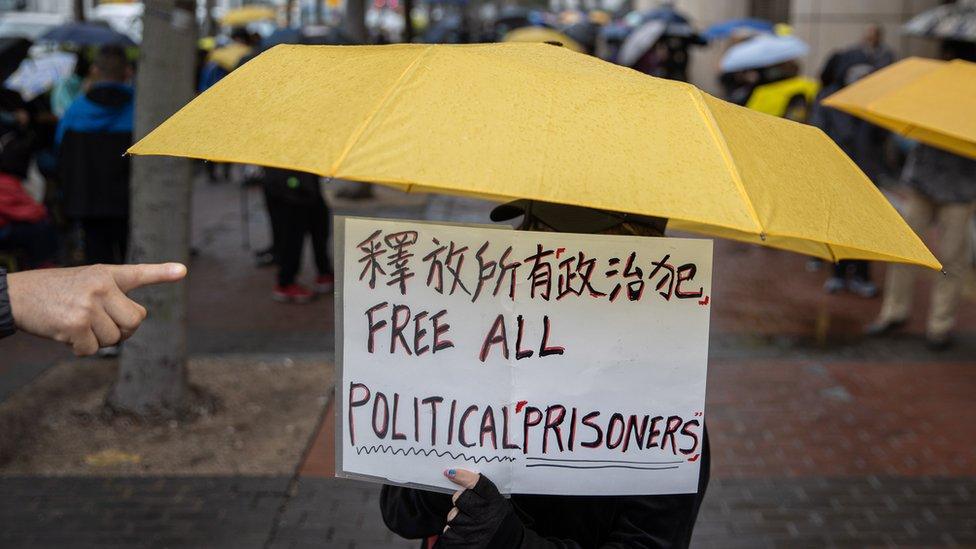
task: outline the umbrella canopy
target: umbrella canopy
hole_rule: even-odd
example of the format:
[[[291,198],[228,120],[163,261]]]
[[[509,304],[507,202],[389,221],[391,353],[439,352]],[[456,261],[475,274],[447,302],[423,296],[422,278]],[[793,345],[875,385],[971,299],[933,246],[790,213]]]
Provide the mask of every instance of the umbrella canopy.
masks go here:
[[[657,78],[547,44],[507,43],[466,45],[278,46],[260,55],[192,101],[128,150],[133,154],[169,155],[288,168],[336,178],[381,183],[409,191],[440,192],[505,201],[521,198],[669,218],[672,227],[778,247],[833,260],[856,258],[914,263],[937,269],[941,266],[869,179],[818,129],[751,111],[717,99],[686,83]]]
[[[207,60],[218,65],[225,70],[229,72],[237,68],[242,58],[253,52],[251,47],[237,42],[231,42],[228,45],[216,48],[209,54]]]
[[[220,18],[220,23],[226,26],[237,27],[260,21],[272,20],[276,18],[276,13],[274,9],[268,6],[254,5],[251,5],[229,10]]]
[[[720,64],[721,71],[725,73],[767,67],[806,56],[809,51],[808,45],[800,39],[792,36],[759,35],[729,48],[723,57]]]
[[[556,42],[572,51],[580,53],[584,53],[585,51],[582,45],[567,35],[557,30],[546,27],[536,27],[521,27],[508,32],[503,38],[503,42],[529,42],[533,43]]]
[[[921,58],[909,58],[872,73],[824,99],[823,104],[849,113],[900,134],[949,151],[976,159],[976,63],[957,60],[948,62]]]
[[[34,58],[25,59],[20,66],[5,82],[5,86],[18,92],[25,100],[29,101],[51,89],[57,82],[70,76],[74,70],[78,55],[71,53],[54,51],[46,53]]]
[[[696,32],[689,19],[682,13],[669,6],[663,6],[655,9],[640,11],[634,11],[630,12],[620,20],[603,28],[602,33],[607,40],[616,41],[622,41],[637,29],[652,21],[658,21],[666,23],[664,35],[687,38],[692,42],[698,44],[705,43]]]
[[[753,18],[745,18],[741,19],[733,19],[711,25],[702,34],[703,38],[709,41],[719,40],[727,38],[735,34],[744,32],[752,34],[773,33],[774,29],[774,24],[768,20]]]
[[[918,36],[933,38],[976,42],[976,0],[961,0],[955,3],[942,5],[923,12],[911,19],[903,25],[903,31],[908,34]]]
[[[663,36],[668,24],[662,20],[651,20],[629,34],[623,43],[617,55],[617,61],[620,65],[631,67]]]
[[[116,45],[128,47],[135,46],[135,42],[126,35],[118,32],[105,25],[76,22],[58,26],[46,32],[40,37],[38,41],[47,41],[62,44],[72,44],[78,46],[93,46]]]

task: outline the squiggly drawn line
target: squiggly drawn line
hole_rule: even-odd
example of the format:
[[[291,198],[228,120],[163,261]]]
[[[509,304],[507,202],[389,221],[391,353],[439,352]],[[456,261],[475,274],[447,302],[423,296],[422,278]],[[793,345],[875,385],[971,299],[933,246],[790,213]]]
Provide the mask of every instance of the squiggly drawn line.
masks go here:
[[[495,456],[491,457],[479,456],[469,456],[463,453],[455,453],[448,451],[440,451],[433,449],[421,449],[412,447],[408,448],[394,448],[388,445],[375,445],[371,446],[360,446],[356,447],[357,455],[379,453],[408,456],[413,455],[422,455],[428,457],[432,455],[442,458],[448,456],[455,460],[462,460],[469,461],[473,463],[510,462],[516,461],[515,458],[507,456]]]

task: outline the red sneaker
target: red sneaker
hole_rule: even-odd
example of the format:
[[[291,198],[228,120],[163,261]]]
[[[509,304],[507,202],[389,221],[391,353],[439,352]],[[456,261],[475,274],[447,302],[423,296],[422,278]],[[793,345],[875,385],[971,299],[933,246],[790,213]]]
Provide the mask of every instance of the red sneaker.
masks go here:
[[[314,293],[305,287],[298,284],[292,284],[285,286],[275,286],[272,293],[272,298],[276,301],[290,303],[308,303],[313,299]]]
[[[320,294],[324,294],[332,292],[335,286],[334,275],[329,274],[323,275],[317,277],[313,286],[314,291]]]

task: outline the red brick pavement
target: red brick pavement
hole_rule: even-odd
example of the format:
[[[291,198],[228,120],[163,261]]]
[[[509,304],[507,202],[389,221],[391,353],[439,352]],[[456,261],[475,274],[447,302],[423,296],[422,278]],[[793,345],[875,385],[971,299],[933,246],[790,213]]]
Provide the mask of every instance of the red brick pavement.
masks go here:
[[[847,341],[858,338],[864,325],[872,320],[880,308],[881,299],[859,299],[848,294],[826,295],[821,287],[830,272],[832,264],[822,264],[819,271],[807,272],[805,257],[792,253],[732,242],[715,240],[714,256],[712,333],[726,333],[760,335],[792,334],[815,338],[820,327],[827,339]],[[931,279],[942,274],[919,269],[915,303],[916,311],[906,331],[919,334],[924,333],[924,320],[928,305]],[[976,331],[976,308],[961,306],[958,321],[962,331]],[[880,287],[884,279],[885,264],[875,263],[871,265],[873,277]]]
[[[976,436],[976,410],[970,405],[976,390],[974,363],[865,363],[764,360],[755,362],[735,360],[710,364],[707,415],[713,450],[712,475],[718,478],[834,477],[879,475],[900,476],[976,476],[976,448],[970,443]]]

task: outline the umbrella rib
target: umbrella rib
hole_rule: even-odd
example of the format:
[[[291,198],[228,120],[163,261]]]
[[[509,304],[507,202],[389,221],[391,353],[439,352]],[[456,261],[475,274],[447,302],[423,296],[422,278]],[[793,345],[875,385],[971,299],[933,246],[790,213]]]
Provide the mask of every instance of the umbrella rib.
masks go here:
[[[749,213],[758,228],[761,239],[765,240],[766,231],[760,220],[753,204],[745,189],[741,176],[735,164],[730,150],[724,136],[718,126],[713,114],[704,103],[703,93],[693,86],[689,86],[692,93],[694,103],[701,113],[713,139],[720,150],[723,159],[739,192],[747,207]]]
[[[363,122],[350,137],[347,143],[341,153],[329,169],[328,175],[335,178],[339,167],[362,136],[367,128],[376,116],[389,101],[390,98],[403,80],[410,74],[422,58],[426,56],[431,50],[433,46],[428,46],[422,49],[415,59],[406,67],[393,83],[378,103],[375,109],[367,116]]]

